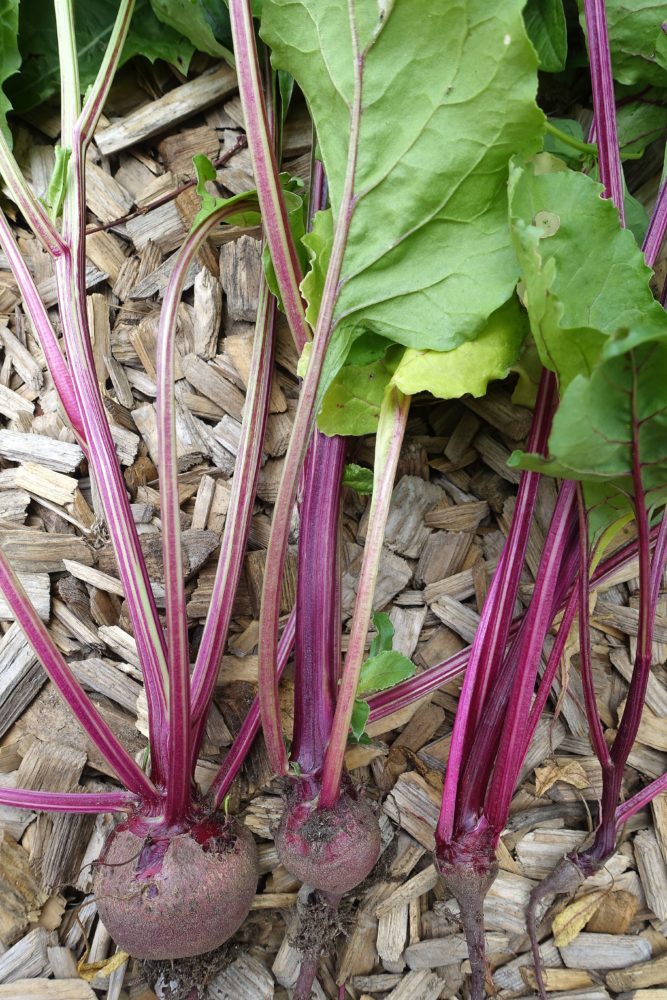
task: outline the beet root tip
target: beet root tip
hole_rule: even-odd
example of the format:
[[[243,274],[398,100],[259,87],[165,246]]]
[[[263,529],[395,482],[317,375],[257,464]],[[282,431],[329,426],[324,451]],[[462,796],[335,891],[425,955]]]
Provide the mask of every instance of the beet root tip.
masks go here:
[[[550,896],[565,893],[571,893],[577,890],[585,879],[585,874],[577,865],[573,858],[566,856],[560,861],[551,874],[536,886],[531,892],[526,912],[526,923],[532,951],[537,988],[542,1000],[546,1000],[546,987],[542,971],[542,962],[539,946],[539,935],[537,915],[540,904]]]
[[[129,822],[119,825],[109,837],[95,871],[93,887],[101,920],[118,945],[135,958],[156,960],[185,958],[205,953],[221,946],[238,928],[246,917],[256,890],[258,874],[256,846],[250,832],[238,822],[210,817],[184,832],[160,835],[146,833],[146,824]]]
[[[275,845],[280,860],[289,872],[306,884],[323,892],[342,895],[354,888],[366,878],[376,863],[381,850],[381,838],[377,819],[368,801],[357,796],[353,788],[345,788],[333,809],[318,809],[315,801],[308,799],[308,786],[305,781],[290,792],[283,816],[275,835]]]

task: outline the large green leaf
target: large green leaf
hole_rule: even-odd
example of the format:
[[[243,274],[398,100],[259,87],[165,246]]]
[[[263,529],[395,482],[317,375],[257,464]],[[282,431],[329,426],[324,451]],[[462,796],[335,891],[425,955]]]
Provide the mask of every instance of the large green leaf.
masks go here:
[[[53,95],[59,88],[59,70],[56,28],[53,0],[20,0],[19,45],[23,62],[20,77],[15,78],[8,89],[9,96],[18,111],[27,111]],[[121,64],[136,55],[142,55],[152,61],[159,58],[169,61],[186,72],[194,50],[193,45],[177,32],[159,21],[147,0],[137,0],[127,41],[121,59]],[[75,6],[76,30],[81,87],[83,92],[94,81],[109,40],[118,8],[118,0],[78,0]]]
[[[562,391],[578,376],[591,374],[608,340],[621,327],[632,329],[639,325],[659,336],[667,324],[665,313],[653,297],[649,287],[651,273],[630,232],[622,229],[613,203],[601,198],[601,187],[585,175],[568,170],[540,173],[551,160],[538,156],[536,165],[513,164],[510,177],[510,212],[514,242],[521,269],[523,295],[535,339],[543,364],[557,372]]]
[[[197,50],[233,63],[231,31],[228,10],[222,0],[149,0],[159,20],[189,40]]]
[[[554,73],[564,69],[567,56],[567,28],[563,0],[528,0],[524,13],[524,17],[529,37],[537,52],[541,69],[547,72]]]
[[[4,88],[4,83],[20,69],[21,61],[17,41],[19,18],[19,0],[0,0],[0,127],[9,138],[9,132],[6,122],[6,116],[12,105],[5,93]]]
[[[659,86],[667,86],[667,48],[661,25],[667,18],[667,10],[664,0],[606,0],[605,4],[611,54],[613,75],[618,82],[625,84],[648,84]],[[585,20],[583,14],[583,0],[579,0],[582,25],[585,31]]]
[[[548,461],[542,465],[538,456],[526,456],[521,462],[522,466],[548,471],[552,474],[586,480],[608,480],[617,491],[632,492],[630,478],[635,450],[639,460],[643,487],[647,494],[664,492],[667,478],[667,320],[663,330],[659,331],[639,327],[633,332],[622,331],[618,336],[609,339],[598,363],[590,376],[579,375],[573,379],[563,395],[555,417],[549,441]]]
[[[439,398],[456,398],[468,394],[479,397],[485,394],[489,381],[505,378],[513,364],[517,361],[527,330],[525,315],[519,308],[517,301],[515,297],[493,313],[483,330],[475,339],[446,352],[406,350],[393,376],[393,381],[403,393],[410,395],[427,390]]]
[[[508,159],[515,152],[529,153],[540,148],[543,117],[535,105],[536,59],[522,23],[522,0],[490,5],[484,0],[434,3],[429,0],[359,0],[352,6],[345,0],[266,0],[260,33],[271,49],[274,66],[288,71],[302,88],[312,114],[329,183],[334,220],[339,218],[348,155],[355,152],[354,207],[346,246],[334,323],[338,327],[331,354],[341,363],[354,336],[369,330],[410,347],[447,350],[476,335],[489,315],[510,296],[517,274],[504,211]],[[353,34],[362,54],[358,143],[349,151],[355,101]]]

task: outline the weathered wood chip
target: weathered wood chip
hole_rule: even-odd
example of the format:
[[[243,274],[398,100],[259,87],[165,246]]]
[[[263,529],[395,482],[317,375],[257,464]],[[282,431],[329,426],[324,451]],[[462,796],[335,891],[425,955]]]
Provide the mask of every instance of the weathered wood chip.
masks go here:
[[[650,942],[638,936],[597,934],[583,932],[571,943],[559,949],[564,963],[567,967],[587,970],[596,969],[622,969],[651,957],[652,951]]]
[[[225,65],[220,66],[170,91],[162,97],[142,107],[119,121],[96,133],[95,141],[100,151],[106,156],[141,142],[174,126],[198,111],[202,110],[231,93],[236,87],[235,72]]]
[[[81,979],[56,979],[52,980],[40,979],[23,979],[15,982],[10,986],[0,986],[0,1000],[97,1000],[97,996],[90,985]],[[151,1000],[147,996],[146,1000]]]
[[[0,944],[6,948],[13,944],[29,923],[37,920],[40,908],[46,900],[47,895],[34,872],[27,851],[17,843],[7,831],[0,830],[0,896],[2,903],[0,910]],[[26,938],[19,942],[19,954],[29,954],[38,942],[47,936],[40,927],[40,934],[36,933],[27,946],[21,951],[20,946]],[[0,963],[7,960],[4,969],[9,971],[12,966],[12,960],[6,957],[11,954],[11,949],[0,958]],[[0,983],[2,980],[2,965],[0,964]]]
[[[33,462],[60,473],[72,473],[77,470],[83,460],[83,452],[78,445],[37,434],[25,433],[2,428],[0,432],[0,456],[10,461],[19,463]]]

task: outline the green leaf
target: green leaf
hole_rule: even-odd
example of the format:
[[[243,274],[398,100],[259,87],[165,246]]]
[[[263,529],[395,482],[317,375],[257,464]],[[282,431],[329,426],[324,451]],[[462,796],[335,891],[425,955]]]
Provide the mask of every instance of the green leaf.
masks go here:
[[[557,73],[564,69],[567,56],[567,28],[563,0],[528,0],[524,15],[527,32],[539,58],[540,68],[546,72]]]
[[[324,395],[317,421],[319,429],[327,435],[358,436],[374,433],[377,429],[381,406],[385,390],[391,380],[394,369],[384,358],[370,364],[361,366],[345,365],[339,372]]]
[[[358,694],[370,693],[387,689],[414,675],[415,667],[412,661],[399,652],[392,650],[386,650],[367,659],[362,666],[358,686]]]
[[[5,82],[17,72],[22,64],[17,41],[19,22],[19,0],[0,0],[0,126],[6,138],[11,142],[11,135],[7,125],[6,116],[12,105],[5,93],[4,86]]]
[[[561,398],[549,440],[549,454],[546,462],[540,463],[539,456],[529,455],[512,462],[524,468],[544,469],[549,473],[587,481],[606,480],[618,492],[632,495],[633,425],[636,430],[638,456],[640,461],[642,485],[649,503],[656,503],[665,492],[667,479],[667,408],[665,401],[665,386],[667,382],[667,313],[661,330],[637,327],[632,331],[621,331],[609,340],[591,376],[580,375],[573,379]],[[613,518],[619,517],[619,504],[613,504]]]
[[[659,86],[667,86],[667,56],[661,24],[667,17],[664,0],[606,0],[605,4],[613,75],[618,82],[625,84],[648,84]],[[583,0],[579,0],[581,22],[585,32],[585,20],[583,14]]]
[[[196,50],[221,59],[233,64],[231,28],[227,9],[221,0],[150,0],[153,9],[159,20],[189,40]]]
[[[361,110],[353,186],[354,207],[344,254],[331,355],[341,364],[353,339],[367,330],[407,346],[448,350],[477,335],[489,315],[510,297],[517,272],[503,211],[507,164],[512,153],[528,154],[540,148],[543,117],[535,105],[536,59],[525,32],[521,14],[523,0],[490,5],[484,0],[434,4],[431,0],[400,0],[380,4],[374,0],[265,0],[261,34],[272,51],[273,65],[290,73],[303,91],[313,118],[329,185],[334,221],[340,212],[351,134],[355,58],[352,45],[353,30],[364,53],[360,101]],[[337,370],[329,361],[324,384]]]
[[[307,252],[309,260],[309,268],[301,284],[300,289],[307,304],[306,313],[306,319],[313,330],[317,321],[327,269],[329,264],[333,235],[333,217],[330,209],[314,213],[311,231],[301,236],[301,241]]]
[[[393,624],[388,614],[381,612],[373,612],[372,617],[373,625],[377,633],[371,643],[369,653],[370,658],[376,657],[379,653],[391,650],[395,631]]]
[[[649,287],[651,273],[630,232],[621,228],[617,212],[611,202],[601,198],[601,187],[583,174],[567,170],[540,174],[542,158],[532,165],[512,164],[509,186],[512,232],[522,274],[521,292],[529,315],[531,329],[543,364],[558,373],[561,392],[578,376],[591,373],[608,339],[621,327],[633,328],[639,323],[656,332],[664,328],[665,312],[654,299]]]
[[[59,89],[60,81],[55,17],[53,0],[21,0],[19,22],[19,46],[23,60],[20,76],[11,82],[8,93],[17,111],[24,112],[43,102]],[[175,65],[183,72],[187,71],[194,48],[187,39],[158,20],[153,11],[148,0],[137,0],[128,37],[121,58],[121,65],[135,55],[142,55],[150,60],[163,59]],[[111,34],[118,7],[118,0],[79,0],[76,5],[76,32],[81,90],[83,94],[95,79]]]
[[[569,137],[577,143],[586,144],[582,126],[577,120],[564,118],[549,118],[549,124],[563,133],[563,138],[547,131],[544,138],[544,150],[557,156],[578,163],[582,162],[587,156],[584,150],[575,148],[572,144],[567,142],[565,137]]]
[[[360,495],[370,495],[373,491],[373,471],[354,463],[350,463],[345,466],[343,476],[343,485],[353,489]]]
[[[59,218],[66,193],[68,166],[71,155],[71,149],[55,146],[55,164],[45,198],[45,202],[51,218],[54,222]]]
[[[366,701],[357,698],[354,703],[350,725],[353,737],[357,742],[361,742],[365,734],[365,729],[370,713],[370,709]]]
[[[494,312],[483,330],[474,341],[468,341],[447,352],[406,350],[393,376],[393,382],[407,395],[427,390],[437,397],[445,399],[456,398],[469,394],[478,397],[485,394],[489,381],[505,378],[518,357],[527,329],[525,314],[514,296],[503,306]]]
[[[231,206],[236,203],[257,202],[256,192],[241,193],[226,199],[211,194],[206,187],[207,182],[215,181],[217,175],[215,168],[209,159],[204,154],[197,154],[192,158],[197,180],[196,191],[201,200],[201,207],[192,224],[193,230],[208,218],[212,213],[225,206]],[[258,209],[243,209],[238,214],[230,216],[224,221],[228,224],[252,226],[261,223],[261,215]]]
[[[643,101],[636,101],[619,107],[617,111],[617,122],[618,138],[622,156],[642,154],[649,144],[667,133],[667,94],[663,91],[655,91],[645,95],[657,103],[647,103]]]

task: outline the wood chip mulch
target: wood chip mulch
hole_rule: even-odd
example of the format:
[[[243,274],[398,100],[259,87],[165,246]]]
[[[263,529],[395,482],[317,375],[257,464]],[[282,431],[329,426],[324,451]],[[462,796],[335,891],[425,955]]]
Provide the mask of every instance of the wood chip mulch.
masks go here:
[[[161,599],[160,504],[156,475],[155,348],[160,302],[175,256],[199,207],[192,185],[191,155],[202,152],[217,162],[220,190],[233,194],[253,187],[234,75],[227,67],[200,67],[200,76],[187,84],[159,65],[139,80],[130,66],[120,74],[88,163],[88,298],[98,376],[155,591]],[[55,640],[104,716],[132,753],[146,747],[146,718],[141,675],[112,551],[83,457],[61,415],[56,395],[5,261],[0,263],[0,541]],[[507,386],[497,386],[484,401],[414,402],[389,518],[376,605],[391,612],[396,646],[423,670],[470,643],[511,516],[518,478],[504,460],[526,437],[531,414],[512,403]],[[418,1000],[465,996],[466,951],[455,904],[437,881],[430,855],[459,684],[453,683],[370,729],[371,745],[350,747],[346,763],[378,807],[385,849],[376,871],[352,898],[342,932],[321,962],[316,997]],[[212,236],[192,269],[180,313],[177,368],[178,434],[188,609],[195,641],[208,606],[244,402],[260,269],[258,231],[236,230]],[[154,1000],[152,970],[116,954],[91,898],[91,867],[110,825],[110,817],[46,816],[0,807],[0,998],[52,1000]],[[531,888],[586,836],[600,791],[600,771],[589,742],[578,673],[576,637],[572,638],[548,707],[530,750],[499,852],[500,871],[484,909],[493,985],[499,997],[534,996],[535,984],[525,936],[524,910]],[[611,862],[579,890],[572,941],[555,944],[551,917],[572,901],[560,901],[544,918],[542,951],[549,991],[561,999],[667,998],[667,795],[631,821]],[[283,805],[259,740],[231,798],[258,840],[262,876],[251,914],[225,955],[186,971],[210,1000],[287,998],[300,961],[293,939],[300,886],[278,863],[271,835]],[[0,784],[59,790],[113,788],[109,771],[62,706],[4,601],[0,599]],[[298,394],[296,356],[286,328],[281,329],[258,500],[230,640],[196,778],[207,788],[254,694],[258,611],[271,515]],[[601,717],[609,731],[616,727],[626,697],[636,628],[636,566],[597,592],[592,613],[594,670]],[[661,600],[646,710],[624,783],[626,795],[664,772],[667,761],[667,600]],[[45,112],[19,128],[16,147],[38,195],[44,195],[54,160],[55,119]],[[362,550],[367,500],[346,490],[343,529],[343,612],[349,619]],[[311,140],[306,114],[297,106],[285,130],[285,168],[306,178]],[[553,483],[542,483],[521,596],[528,599],[555,495]],[[17,224],[20,246],[49,308],[56,302],[49,262],[34,239]],[[283,613],[293,605],[295,562],[292,550],[283,591]],[[372,463],[371,439],[351,442],[352,459]],[[288,735],[290,679],[284,685]],[[162,975],[162,996],[169,996],[169,976]]]

